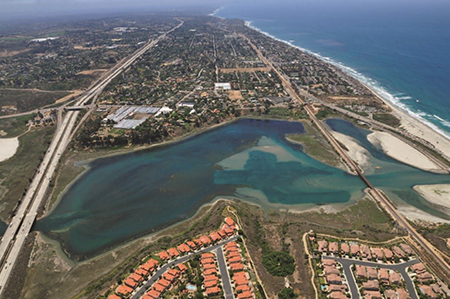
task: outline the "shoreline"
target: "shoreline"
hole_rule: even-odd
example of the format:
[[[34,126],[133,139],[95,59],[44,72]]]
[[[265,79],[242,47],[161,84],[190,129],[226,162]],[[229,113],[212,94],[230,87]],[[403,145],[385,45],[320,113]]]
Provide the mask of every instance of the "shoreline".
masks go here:
[[[419,194],[429,202],[434,205],[441,207],[443,212],[450,215],[450,184],[435,184],[431,185],[414,185],[413,190]]]
[[[429,121],[421,117],[412,111],[396,103],[393,96],[384,88],[381,86],[374,86],[370,85],[370,81],[375,82],[352,68],[335,61],[331,58],[322,56],[319,54],[302,47],[295,45],[288,41],[279,38],[253,25],[252,26],[253,21],[244,20],[247,27],[277,41],[284,43],[301,51],[317,58],[325,63],[328,63],[340,69],[346,74],[359,82],[367,88],[375,96],[392,109],[392,113],[401,120],[401,126],[409,133],[427,141],[435,147],[446,158],[450,161],[450,156],[444,153],[450,153],[450,136]]]

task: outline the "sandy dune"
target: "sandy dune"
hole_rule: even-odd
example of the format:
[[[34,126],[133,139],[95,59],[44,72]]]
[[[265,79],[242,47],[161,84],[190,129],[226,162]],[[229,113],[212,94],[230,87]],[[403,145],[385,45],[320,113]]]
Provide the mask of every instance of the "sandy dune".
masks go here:
[[[7,160],[13,156],[16,152],[19,145],[19,141],[18,138],[0,138],[0,162]]]
[[[385,132],[375,131],[367,136],[367,138],[372,144],[376,146],[380,146],[387,155],[395,159],[404,163],[420,169],[429,171],[434,169],[436,170],[440,169],[424,155],[406,143],[401,140],[390,134]]]

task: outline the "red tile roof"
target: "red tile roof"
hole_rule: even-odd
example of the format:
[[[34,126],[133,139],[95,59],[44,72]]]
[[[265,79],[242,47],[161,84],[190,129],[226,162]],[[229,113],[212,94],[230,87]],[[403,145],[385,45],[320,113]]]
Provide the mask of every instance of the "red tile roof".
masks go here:
[[[181,263],[177,265],[177,266],[181,272],[184,272],[188,269],[186,265]]]
[[[224,220],[227,225],[231,226],[235,224],[233,219],[229,217],[226,217],[225,220]]]
[[[197,248],[197,244],[196,246],[195,242],[191,241],[188,241],[186,242],[189,247],[193,249],[196,249]]]
[[[128,286],[132,288],[133,288],[137,287],[138,283],[132,279],[131,278],[127,278],[124,283]]]
[[[205,281],[204,284],[205,288],[209,288],[212,287],[217,286],[218,280],[212,280],[208,281]]]
[[[159,292],[159,293],[163,292],[166,288],[166,287],[158,282],[159,283],[155,283],[152,288],[153,289]]]
[[[244,265],[241,263],[234,263],[230,265],[231,270],[235,271],[242,270],[244,269]]]
[[[247,285],[241,285],[237,287],[236,288],[236,292],[239,293],[241,292],[250,291],[250,287]]]
[[[155,299],[159,297],[161,293],[157,291],[152,289],[153,290],[151,290],[147,293],[151,298],[155,298]]]
[[[168,273],[165,273],[163,276],[163,278],[171,282],[175,281],[177,277]]]
[[[166,260],[170,258],[168,253],[164,251],[163,251],[159,253],[158,254],[159,258],[162,260]]]
[[[221,292],[221,289],[217,287],[213,287],[211,288],[207,288],[206,291],[207,295],[213,295],[217,294]]]
[[[176,269],[170,269],[166,272],[174,276],[178,277],[180,273],[180,271]]]
[[[209,237],[205,235],[203,236],[202,237],[201,235],[200,240],[203,245],[210,245],[211,243],[211,241]]]
[[[121,297],[115,294],[112,294],[108,296],[108,299],[121,299]]]
[[[211,258],[209,257],[214,258],[214,254],[212,253],[205,253],[201,254],[201,256],[202,260],[204,258]]]
[[[158,283],[164,286],[165,287],[166,287],[170,286],[171,282],[163,278],[159,280]]]
[[[242,299],[253,298],[253,296],[251,292],[250,291],[246,291],[246,292],[239,293],[237,297],[239,298],[237,299]]]
[[[207,281],[216,280],[220,279],[215,275],[205,275],[204,278],[205,283]]]
[[[116,289],[116,293],[122,295],[126,295],[130,294],[133,290],[133,289],[125,285],[121,285]]]
[[[176,248],[169,248],[167,251],[170,256],[173,257],[178,257],[180,255]]]
[[[142,276],[136,273],[133,273],[128,277],[139,283],[140,282],[141,282],[145,279]]]
[[[216,268],[212,268],[204,271],[204,275],[208,275],[215,274],[217,273],[217,269]]]
[[[181,245],[177,246],[178,251],[182,253],[187,253],[191,251],[191,248],[187,245],[183,243],[184,244],[179,244]]]

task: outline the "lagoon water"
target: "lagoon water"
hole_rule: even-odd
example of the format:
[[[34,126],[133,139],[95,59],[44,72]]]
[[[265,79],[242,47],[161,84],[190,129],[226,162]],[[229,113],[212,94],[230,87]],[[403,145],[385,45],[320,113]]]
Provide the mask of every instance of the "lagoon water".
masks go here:
[[[119,156],[98,159],[90,164],[90,169],[70,187],[51,214],[36,223],[35,229],[61,242],[65,251],[74,258],[82,259],[191,216],[203,205],[218,197],[232,197],[260,204],[264,207],[303,208],[316,204],[339,203],[350,203],[362,197],[365,186],[359,178],[315,160],[304,153],[301,146],[287,142],[285,134],[305,132],[302,124],[297,122],[256,120],[244,119],[173,144]],[[438,216],[447,217],[434,209],[411,189],[412,185],[427,183],[450,183],[450,177],[424,172],[393,160],[368,143],[365,137],[370,131],[357,128],[344,120],[332,119],[326,122],[333,129],[352,136],[370,152],[372,165],[379,165],[381,169],[368,169],[369,179],[400,203],[405,202]]]
[[[302,0],[258,1],[257,6],[253,0],[243,0],[230,3],[217,12],[218,17],[235,18],[251,21],[251,25],[278,38],[318,54],[327,60],[339,64],[347,71],[373,88],[386,99],[405,109],[414,116],[421,119],[450,137],[450,1],[430,0],[425,1],[411,0],[368,0],[364,1],[352,0]]]

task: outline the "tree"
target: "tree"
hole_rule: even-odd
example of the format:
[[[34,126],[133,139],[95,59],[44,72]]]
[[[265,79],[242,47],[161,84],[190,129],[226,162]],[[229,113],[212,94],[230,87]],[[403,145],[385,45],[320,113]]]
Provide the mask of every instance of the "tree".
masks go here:
[[[278,298],[281,299],[287,299],[296,298],[298,297],[296,293],[294,292],[292,288],[283,288],[278,294]]]

